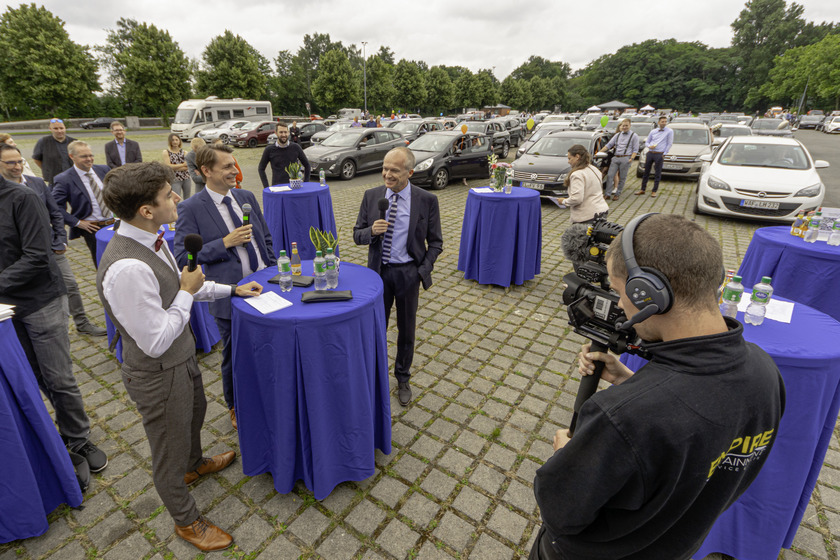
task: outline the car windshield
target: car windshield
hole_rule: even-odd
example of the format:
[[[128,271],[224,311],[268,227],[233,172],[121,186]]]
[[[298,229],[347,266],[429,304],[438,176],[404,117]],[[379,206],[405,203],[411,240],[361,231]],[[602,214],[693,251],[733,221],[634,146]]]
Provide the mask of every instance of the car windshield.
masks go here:
[[[244,125],[239,129],[242,131],[248,131],[256,129],[261,123],[255,122],[248,122],[248,123]]]
[[[248,121],[235,121],[231,126],[232,129],[240,129],[246,124],[248,124]]]
[[[486,129],[487,125],[483,122],[469,122],[465,123],[469,131],[478,132],[484,133]]]
[[[620,121],[608,121],[606,125],[602,128],[605,130],[609,132],[615,132],[617,129]]]
[[[355,145],[360,136],[361,135],[355,132],[345,133],[339,131],[325,139],[321,144],[322,146],[333,147],[351,147]]]
[[[805,116],[801,118],[801,122],[820,122],[823,118],[819,116]]]
[[[797,145],[765,144],[737,143],[731,142],[719,156],[718,161],[721,165],[755,167],[765,167],[800,170],[810,169],[810,161],[802,147]]]
[[[564,127],[542,127],[534,132],[529,139],[530,141],[535,142],[543,137],[547,134],[561,129]]]
[[[777,129],[782,122],[785,122],[781,119],[759,119],[753,123],[752,128],[757,129],[766,130],[770,130]]]
[[[449,149],[453,142],[453,137],[449,135],[427,134],[420,137],[411,143],[408,148],[412,150],[430,152],[440,152]]]
[[[585,123],[588,124],[593,124],[600,123],[601,117],[601,115],[590,115],[585,118]]]
[[[708,130],[704,128],[702,129],[678,129],[674,128],[674,135],[673,144],[697,144],[701,145],[704,144],[708,145],[710,143]]]
[[[742,128],[738,127],[722,127],[719,132],[719,137],[724,138],[732,136],[748,136],[752,135],[752,130],[746,127]]]
[[[331,132],[334,132],[345,129],[350,128],[350,127],[352,123],[348,122],[338,122],[330,126],[327,130]]]
[[[192,120],[195,113],[195,109],[178,109],[175,116],[174,123],[177,124],[187,124],[192,123]]]
[[[651,123],[637,122],[639,123],[631,123],[631,130],[637,134],[641,136],[647,136],[653,128],[653,124]]]
[[[547,136],[538,141],[528,150],[527,154],[557,157],[565,157],[569,149],[576,144],[588,145],[590,141],[588,138],[566,137],[555,137]]]
[[[397,122],[392,128],[397,129],[395,130],[411,133],[415,132],[419,127],[421,123],[401,122]]]

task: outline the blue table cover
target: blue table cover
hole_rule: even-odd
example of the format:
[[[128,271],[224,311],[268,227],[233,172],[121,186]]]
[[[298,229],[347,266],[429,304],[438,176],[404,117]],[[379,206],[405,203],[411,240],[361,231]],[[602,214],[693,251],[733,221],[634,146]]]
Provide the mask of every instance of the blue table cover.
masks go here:
[[[233,365],[239,439],[244,474],[252,476],[271,471],[277,492],[288,494],[300,478],[319,500],[326,498],[339,482],[364,480],[375,473],[375,448],[387,454],[391,452],[391,427],[388,360],[382,282],[378,274],[362,266],[341,262],[338,290],[352,290],[353,300],[327,303],[301,303],[301,295],[314,288],[293,288],[291,292],[280,292],[278,285],[267,283],[277,270],[265,268],[242,281],[253,281],[293,302],[293,306],[263,316],[242,298],[234,298],[232,312]],[[303,274],[312,275],[312,261],[303,261]]]
[[[761,280],[761,276],[771,276],[775,294],[806,305],[825,313],[840,321],[840,292],[837,288],[840,284],[840,246],[830,246],[825,242],[806,243],[803,239],[790,235],[790,226],[760,228],[756,231],[746,252],[738,274],[742,276],[744,285],[749,289]]]
[[[3,451],[3,465],[0,480],[0,543],[41,535],[49,529],[47,515],[64,502],[75,508],[82,504],[83,497],[68,453],[42,399],[37,382],[19,342],[11,320],[0,321],[0,447]]]
[[[764,560],[777,558],[781,548],[790,548],[816,483],[837,418],[840,403],[840,323],[825,314],[804,305],[795,304],[791,324],[766,319],[761,326],[744,325],[744,338],[765,350],[775,361],[784,379],[786,388],[786,406],[772,451],[755,481],[746,491],[716,522],[701,548],[693,557],[699,560],[712,553],[724,553],[740,560]],[[647,362],[637,356],[623,354],[620,360],[635,371]],[[743,313],[738,313],[737,320],[744,323]]]
[[[511,194],[499,193],[477,193],[471,189],[468,194],[464,216],[457,269],[464,272],[464,278],[476,280],[480,284],[492,284],[507,287],[513,284],[520,285],[540,274],[541,244],[541,213],[539,193],[529,188],[513,187]]]
[[[316,182],[304,182],[302,188],[290,191],[272,192],[268,189],[263,189],[263,205],[264,215],[271,235],[275,256],[279,255],[279,250],[285,250],[287,255],[291,255],[291,243],[296,241],[301,259],[315,259],[315,249],[310,240],[309,231],[312,226],[322,231],[330,231],[338,238],[337,229],[333,211],[332,201],[328,185],[322,186]]]
[[[196,348],[205,353],[209,353],[215,344],[220,341],[221,337],[214,319],[209,310],[208,302],[194,302],[190,316],[190,324],[196,339]],[[108,243],[114,235],[113,226],[98,230],[96,234],[97,246],[97,263],[99,262]],[[164,237],[174,256],[174,230],[164,225]],[[107,334],[109,345],[116,333],[115,327],[106,312],[106,324]],[[116,358],[121,362],[122,341],[118,341],[115,351]]]

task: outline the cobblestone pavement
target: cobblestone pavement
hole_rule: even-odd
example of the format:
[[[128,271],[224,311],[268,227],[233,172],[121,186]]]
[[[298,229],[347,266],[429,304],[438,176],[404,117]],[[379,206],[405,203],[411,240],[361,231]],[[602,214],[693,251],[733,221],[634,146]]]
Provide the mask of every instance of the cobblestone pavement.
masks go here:
[[[507,290],[466,281],[456,267],[467,188],[455,183],[439,195],[445,245],[434,271],[435,286],[421,294],[413,378],[415,400],[404,409],[392,395],[393,449],[391,455],[376,454],[377,472],[367,480],[342,483],[320,503],[300,482],[291,494],[277,494],[269,475],[244,477],[239,460],[223,472],[202,479],[191,490],[204,514],[234,535],[236,546],[228,551],[208,554],[207,558],[442,559],[456,558],[495,559],[527,558],[540,520],[532,490],[535,470],[551,455],[554,430],[568,425],[579,380],[572,365],[582,339],[568,330],[559,280],[571,268],[559,249],[559,237],[568,225],[568,212],[546,203],[542,207],[543,239],[541,274],[534,280]],[[123,560],[206,557],[173,535],[173,523],[152,486],[149,452],[139,416],[121,384],[118,365],[103,341],[70,331],[74,368],[93,426],[92,440],[109,455],[110,465],[94,479],[80,511],[61,507],[50,516],[51,528],[41,537],[0,545],[0,560],[50,558]],[[835,435],[811,502],[791,550],[781,552],[779,559],[838,559],[840,528],[840,445]],[[223,402],[219,370],[220,350],[198,356],[209,401],[203,439],[207,455],[239,448]],[[631,196],[639,181],[631,175],[622,201],[611,203],[611,219],[625,224],[635,214],[649,210],[691,215],[693,182],[664,182],[658,198]],[[336,188],[333,193],[336,220],[342,229],[342,259],[366,264],[366,248],[352,245],[352,229],[364,189],[379,182],[375,173],[367,186]],[[736,269],[758,225],[698,216],[700,222],[722,243],[727,267]],[[103,310],[96,297],[93,265],[82,242],[73,242],[70,255],[90,316],[104,326]],[[388,335],[392,364],[396,333],[393,325]]]

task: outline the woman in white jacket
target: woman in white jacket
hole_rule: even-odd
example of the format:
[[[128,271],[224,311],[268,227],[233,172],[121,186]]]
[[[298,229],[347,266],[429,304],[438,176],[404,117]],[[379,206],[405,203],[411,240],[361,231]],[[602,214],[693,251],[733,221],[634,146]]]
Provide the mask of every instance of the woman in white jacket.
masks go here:
[[[591,222],[600,217],[606,218],[609,207],[603,196],[601,171],[591,163],[591,156],[583,145],[574,145],[568,151],[567,156],[571,169],[565,180],[565,184],[568,188],[568,198],[563,199],[561,203],[570,208],[572,223],[580,223]]]

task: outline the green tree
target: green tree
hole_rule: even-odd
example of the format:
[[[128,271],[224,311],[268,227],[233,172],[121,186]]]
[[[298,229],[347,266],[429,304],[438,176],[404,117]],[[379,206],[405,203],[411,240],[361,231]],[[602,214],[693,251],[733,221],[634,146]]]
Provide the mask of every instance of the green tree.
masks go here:
[[[840,35],[828,35],[816,44],[787,50],[782,56],[776,57],[768,82],[763,85],[760,92],[772,102],[787,105],[796,105],[808,86],[809,97],[816,106],[827,106],[832,105],[835,109],[840,107]],[[813,106],[806,103],[806,107]]]
[[[525,80],[530,80],[532,77],[537,76],[550,79],[556,77],[562,78],[564,80],[568,79],[571,73],[571,69],[568,63],[550,61],[539,56],[530,56],[528,60],[513,71],[511,75],[514,79]]]
[[[279,52],[274,62],[276,70],[271,89],[271,99],[274,109],[278,114],[297,115],[306,113],[305,103],[310,100],[309,91],[306,85],[304,69],[299,65],[299,58],[292,55],[290,51],[284,50]]]
[[[320,62],[323,55],[332,50],[344,50],[342,43],[332,41],[329,34],[316,33],[312,35],[308,34],[304,36],[303,45],[296,54],[296,62],[303,71],[308,101],[313,102],[314,98],[312,87],[318,75]]]
[[[496,81],[489,70],[481,70],[476,75],[477,83],[476,83],[479,93],[478,103],[480,107],[497,105],[499,98],[499,93]]]
[[[500,89],[500,98],[501,102],[515,109],[523,111],[527,110],[531,105],[530,89],[527,84],[509,75],[501,84]]]
[[[481,94],[479,80],[470,70],[464,69],[465,71],[460,72],[458,77],[455,82],[455,101],[456,105],[459,109],[474,108],[480,108]]]
[[[426,82],[428,95],[427,102],[427,108],[434,114],[447,111],[454,106],[454,87],[448,73],[442,68],[438,66],[434,66],[429,71],[426,78]]]
[[[376,55],[384,62],[392,66],[395,65],[395,61],[394,52],[388,47],[384,45],[381,45],[379,50]]]
[[[341,49],[334,49],[324,54],[320,59],[318,76],[312,85],[313,96],[320,106],[331,111],[358,104],[360,96],[358,74],[354,72],[346,53]]]
[[[393,83],[396,91],[396,104],[407,111],[413,111],[418,109],[424,105],[427,97],[427,91],[425,78],[420,68],[416,62],[403,59],[395,66]]]
[[[554,102],[552,95],[550,79],[546,79],[539,76],[533,76],[527,83],[530,91],[531,101],[531,108],[536,111],[553,108]]]
[[[43,7],[22,4],[17,8],[8,8],[0,18],[0,49],[4,53],[3,62],[0,66],[0,90],[8,113],[28,117],[44,117],[59,114],[83,114],[86,108],[97,103],[92,92],[99,90],[96,61],[87,47],[74,43],[64,29],[64,22]]]
[[[396,93],[393,82],[394,74],[394,66],[385,59],[379,54],[369,57],[367,64],[367,80],[368,106],[372,112],[389,112],[392,110]]]
[[[212,39],[203,52],[203,66],[197,75],[196,88],[200,96],[214,95],[223,98],[239,97],[249,99],[262,99],[267,93],[265,74],[260,73],[266,71],[266,62],[256,56],[257,52],[245,39],[227,30],[223,34]]]

